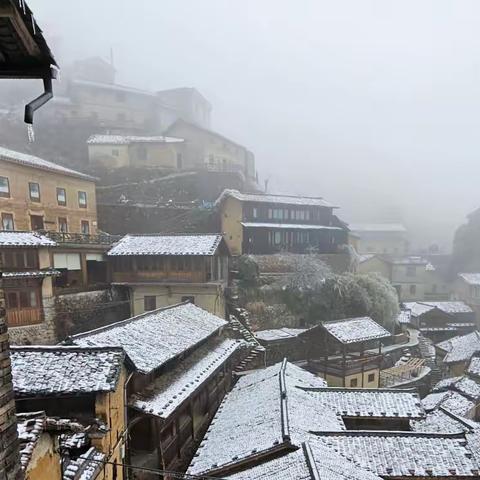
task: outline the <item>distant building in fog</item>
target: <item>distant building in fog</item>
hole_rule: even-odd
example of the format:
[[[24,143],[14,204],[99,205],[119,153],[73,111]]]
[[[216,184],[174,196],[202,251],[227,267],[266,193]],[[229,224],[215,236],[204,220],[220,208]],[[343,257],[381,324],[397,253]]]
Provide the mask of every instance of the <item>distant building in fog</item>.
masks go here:
[[[356,250],[359,254],[386,254],[401,255],[408,252],[407,230],[402,224],[392,223],[366,224],[349,224],[350,232],[350,243]]]

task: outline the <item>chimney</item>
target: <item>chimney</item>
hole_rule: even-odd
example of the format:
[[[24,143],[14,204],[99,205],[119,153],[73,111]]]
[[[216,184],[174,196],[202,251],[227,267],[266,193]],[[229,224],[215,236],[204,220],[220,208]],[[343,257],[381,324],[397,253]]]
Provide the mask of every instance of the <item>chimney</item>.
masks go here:
[[[4,292],[2,287],[1,272],[1,263],[0,266],[0,480],[19,480],[24,477],[20,467],[19,446],[17,430],[17,421],[15,413],[15,405],[11,372],[10,355],[7,326],[5,316]]]

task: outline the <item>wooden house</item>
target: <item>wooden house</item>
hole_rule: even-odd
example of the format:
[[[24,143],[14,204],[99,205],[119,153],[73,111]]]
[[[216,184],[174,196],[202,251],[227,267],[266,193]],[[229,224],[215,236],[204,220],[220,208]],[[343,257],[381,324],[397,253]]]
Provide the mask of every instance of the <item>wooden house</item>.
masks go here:
[[[219,209],[221,230],[228,245],[233,255],[250,254],[269,254],[285,251],[297,253],[305,253],[312,251],[319,253],[337,253],[341,245],[348,244],[347,233],[349,228],[333,214],[335,206],[320,198],[254,193],[241,193],[235,190],[225,190],[216,202]]]
[[[131,311],[135,315],[161,307],[189,301],[216,315],[225,317],[226,309],[224,293],[228,280],[229,251],[220,234],[176,235],[168,235],[152,234],[150,235],[125,235],[107,254],[111,264],[113,285],[127,286],[131,293]]]
[[[93,463],[94,471],[102,475],[89,477],[104,480],[120,480],[124,478],[123,468],[126,437],[125,396],[125,389],[127,378],[127,363],[123,349],[114,347],[98,347],[58,346],[53,347],[29,346],[27,347],[12,347],[11,354],[13,385],[17,411],[24,414],[30,412],[45,412],[46,416],[65,420],[55,421],[49,427],[56,431],[56,435],[64,434],[60,439],[60,452],[62,456],[61,477],[55,475],[59,469],[50,461],[43,466],[50,469],[42,472],[43,477],[32,477],[32,480],[39,478],[48,478],[53,480],[63,478],[67,471],[76,470],[79,463],[85,463],[86,458],[96,457],[102,459]]]
[[[480,332],[476,330],[468,334],[456,336],[441,342],[435,345],[436,353],[437,363],[442,369],[446,376],[458,376],[463,375],[468,367],[470,361],[476,352],[480,351]]]
[[[81,346],[116,346],[123,347],[128,357],[133,363],[133,377],[129,380],[127,390],[128,400],[129,462],[137,466],[177,471],[187,466],[195,446],[203,434],[210,420],[231,384],[233,368],[238,364],[243,354],[243,342],[222,337],[222,330],[228,323],[224,320],[188,302],[179,305],[162,308],[92,331],[72,336],[69,341]]]
[[[362,317],[326,322],[301,334],[302,337],[310,337],[307,342],[306,353],[308,369],[315,372],[326,380],[329,386],[360,388],[378,388],[380,380],[380,370],[382,362],[382,340],[391,336],[390,332],[378,324],[369,317]]]

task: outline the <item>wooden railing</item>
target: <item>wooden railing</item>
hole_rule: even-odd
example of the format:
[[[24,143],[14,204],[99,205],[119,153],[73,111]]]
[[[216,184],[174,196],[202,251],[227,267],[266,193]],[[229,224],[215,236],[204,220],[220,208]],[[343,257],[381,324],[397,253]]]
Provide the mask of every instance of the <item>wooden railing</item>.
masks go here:
[[[43,313],[42,308],[35,307],[35,308],[29,307],[31,308],[23,308],[20,310],[13,310],[7,309],[6,312],[7,325],[10,327],[15,327],[32,325],[41,323],[43,320]]]

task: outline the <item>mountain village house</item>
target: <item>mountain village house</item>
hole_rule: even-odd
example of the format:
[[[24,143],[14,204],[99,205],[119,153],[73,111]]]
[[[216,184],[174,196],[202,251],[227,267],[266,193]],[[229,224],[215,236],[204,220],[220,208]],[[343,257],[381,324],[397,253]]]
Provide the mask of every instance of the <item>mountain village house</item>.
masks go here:
[[[17,411],[22,413],[19,430],[21,440],[24,433],[29,443],[22,450],[23,466],[33,480],[52,480],[88,478],[94,480],[120,480],[124,479],[123,466],[126,439],[125,392],[127,373],[125,365],[125,355],[122,349],[113,347],[95,347],[59,346],[53,347],[12,347],[11,354],[13,385]],[[34,421],[40,423],[34,431],[25,432],[29,425],[27,413],[34,414]],[[53,453],[61,454],[60,464],[55,463]],[[43,447],[39,444],[41,435],[45,436]],[[53,443],[54,450],[45,447]],[[29,458],[24,459],[23,451]],[[103,463],[110,462],[117,465]]]
[[[456,299],[461,300],[468,304],[479,316],[480,312],[480,273],[459,273],[455,281],[454,288],[454,295]]]
[[[255,158],[252,152],[245,147],[221,135],[216,132],[195,124],[179,119],[166,129],[163,134],[169,137],[181,138],[185,140],[183,155],[182,165],[184,169],[207,169],[211,171],[240,173],[246,180],[255,181],[256,177]]]
[[[112,266],[113,285],[126,287],[130,289],[131,311],[135,315],[161,307],[189,301],[214,314],[224,318],[226,314],[225,291],[228,280],[228,264],[229,254],[228,249],[221,235],[214,234],[182,235],[126,235],[107,254]]]
[[[349,242],[359,254],[381,254],[404,255],[408,252],[409,244],[407,237],[407,230],[402,224],[385,223],[383,224],[349,224]]]
[[[122,347],[133,364],[133,375],[128,384],[128,420],[130,457],[126,462],[137,466],[179,471],[187,466],[193,452],[193,448],[201,438],[215,411],[231,385],[233,368],[239,363],[245,349],[244,342],[227,338],[221,332],[227,325],[226,321],[190,303],[185,303],[156,310],[98,329],[73,336],[70,341],[82,347],[98,347],[117,346]]]
[[[0,147],[0,210],[3,230],[50,230],[64,233],[95,234],[97,227],[96,200],[95,191],[95,178],[39,158]]]
[[[284,251],[299,253],[305,253],[313,249],[318,253],[338,253],[341,245],[347,244],[347,229],[344,223],[333,214],[334,206],[320,198],[279,195],[241,193],[235,190],[225,190],[217,201],[220,218],[220,227],[228,246],[233,255],[250,254],[269,254]]]
[[[87,142],[88,148],[89,164],[93,167],[100,166],[106,168],[113,169],[125,167],[140,168],[149,168],[171,170],[182,170],[183,166],[183,160],[184,140],[180,138],[157,136],[152,136],[148,137],[138,136],[106,135],[92,135]]]

